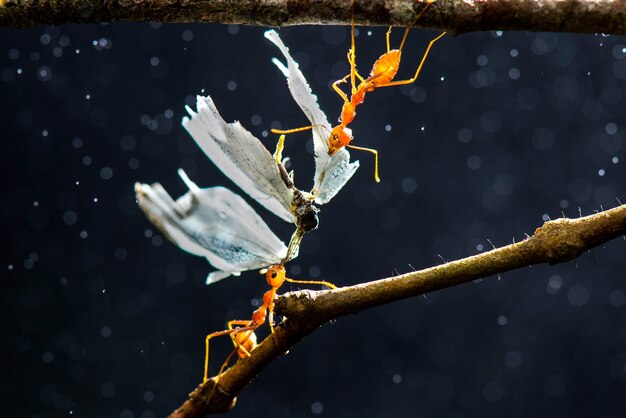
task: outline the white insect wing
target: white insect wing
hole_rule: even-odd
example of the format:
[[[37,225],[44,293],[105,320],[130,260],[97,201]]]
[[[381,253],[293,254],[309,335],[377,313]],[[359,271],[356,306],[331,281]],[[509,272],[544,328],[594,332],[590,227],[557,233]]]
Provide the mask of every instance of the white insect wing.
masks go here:
[[[289,54],[289,50],[284,44],[275,30],[265,31],[265,37],[277,46],[284,56],[287,62],[286,66],[274,57],[273,62],[287,78],[289,89],[294,99],[308,118],[312,126],[314,144],[315,162],[316,166],[312,193],[315,197],[315,203],[324,204],[331,200],[352,176],[359,166],[359,161],[350,163],[350,154],[344,147],[331,156],[328,152],[329,144],[328,139],[331,129],[326,116],[319,107],[316,96],[312,92],[298,65]]]
[[[218,271],[210,273],[207,279],[207,284],[213,283],[231,275],[238,275],[243,271],[263,268],[280,262],[287,256],[287,247],[270,229],[253,209],[238,195],[223,187],[216,187],[200,189],[180,170],[178,171],[190,190],[175,201],[170,196],[159,183],[151,185],[137,183],[135,187],[137,198],[141,207],[153,224],[157,227],[171,240],[182,249],[192,254],[205,257]]]
[[[238,122],[228,123],[221,117],[210,97],[197,96],[197,113],[187,107],[190,117],[184,117],[182,124],[200,147],[219,169],[245,192],[269,210],[281,218],[292,223],[296,220],[291,209],[293,190],[289,189],[281,178],[275,160],[262,143]]]

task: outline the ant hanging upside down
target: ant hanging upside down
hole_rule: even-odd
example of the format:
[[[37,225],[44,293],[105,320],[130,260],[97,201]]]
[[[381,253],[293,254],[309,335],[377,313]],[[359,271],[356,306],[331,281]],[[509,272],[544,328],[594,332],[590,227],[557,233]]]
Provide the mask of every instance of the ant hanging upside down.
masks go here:
[[[350,73],[333,83],[333,88],[344,101],[341,112],[340,123],[331,130],[328,141],[328,154],[332,155],[344,147],[373,153],[375,157],[375,181],[379,183],[378,168],[378,152],[374,149],[355,146],[351,144],[353,138],[351,129],[347,127],[354,119],[356,115],[356,107],[364,101],[366,93],[371,92],[378,88],[410,84],[415,82],[420,73],[432,46],[445,35],[445,31],[430,41],[418,67],[413,77],[405,80],[394,80],[400,64],[402,50],[410,29],[425,12],[432,1],[428,1],[411,26],[407,27],[398,49],[390,49],[390,36],[392,27],[390,26],[386,34],[387,51],[376,60],[367,79],[360,75],[356,67],[356,55],[354,25],[354,16],[352,17],[351,46],[347,55],[347,59],[350,66]],[[313,125],[299,128],[285,130],[271,129],[274,134],[289,134],[313,129]],[[351,83],[351,90],[350,97],[340,89],[339,84],[346,83],[349,78]],[[358,78],[359,84],[355,84]]]

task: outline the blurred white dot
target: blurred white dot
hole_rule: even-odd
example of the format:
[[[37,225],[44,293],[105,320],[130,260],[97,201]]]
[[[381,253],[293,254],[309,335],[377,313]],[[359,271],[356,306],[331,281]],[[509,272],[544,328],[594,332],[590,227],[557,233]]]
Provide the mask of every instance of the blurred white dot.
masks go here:
[[[603,169],[599,169],[598,171],[598,175],[600,176],[604,176],[605,174],[605,170]]]
[[[34,201],[33,204],[34,207],[38,207],[39,204],[38,201]]]
[[[522,361],[522,357],[520,353],[517,351],[511,350],[506,353],[504,358],[505,364],[507,367],[512,369],[517,368],[521,365]]]
[[[238,33],[239,31],[239,25],[233,24],[229,24],[228,26],[228,30],[229,34],[233,35]]]
[[[144,236],[147,238],[151,238],[153,235],[153,231],[150,229],[146,229],[144,232]]]
[[[82,139],[80,138],[74,138],[72,141],[72,146],[77,149],[81,148],[83,143]]]
[[[414,178],[408,177],[402,181],[401,187],[404,192],[408,194],[415,192],[417,188],[417,183]]]
[[[79,235],[80,235],[80,238],[85,239],[86,239],[88,235],[87,231],[83,231],[85,230],[81,231]]]
[[[579,284],[575,284],[569,289],[568,294],[568,300],[572,306],[580,307],[584,305],[589,301],[590,295],[588,291],[584,286]]]
[[[160,62],[159,58],[157,57],[151,57],[150,60],[150,64],[153,66],[158,66]]]
[[[47,130],[43,130],[42,132],[42,136],[44,137],[47,137],[49,133]]]
[[[86,94],[85,97],[85,99],[90,100],[91,99],[91,95],[90,94]]]
[[[613,307],[619,307],[623,306],[626,302],[626,296],[624,292],[620,290],[613,290],[609,295],[609,301]]]
[[[309,268],[309,273],[310,277],[315,278],[319,277],[319,276],[321,273],[321,271],[319,267],[317,266],[313,266]]]
[[[502,315],[499,315],[497,319],[497,323],[502,326],[506,325],[508,322],[508,318],[506,316]]]
[[[390,132],[392,130],[392,126],[389,124],[388,123],[385,127],[385,131]]]
[[[560,276],[556,275],[550,277],[546,285],[546,292],[552,295],[557,294],[560,290],[563,284],[563,280]]]
[[[50,352],[44,352],[42,356],[43,361],[48,364],[52,362],[54,359],[54,355]]]
[[[135,418],[135,416],[133,412],[127,409],[125,409],[121,411],[118,417],[119,418]]]
[[[231,80],[227,84],[227,89],[230,91],[235,91],[237,88],[237,84],[236,82]]]
[[[618,129],[616,124],[611,122],[612,123],[608,123],[605,127],[605,130],[607,134],[612,135],[616,133]]]
[[[515,58],[516,57],[518,56],[519,52],[516,48],[510,50],[510,56]]]
[[[485,55],[481,55],[477,57],[476,62],[479,66],[485,66],[488,62],[488,60],[486,56]]]
[[[114,254],[116,260],[121,261],[125,260],[128,254],[127,250],[124,248],[120,247],[115,249]]]
[[[295,275],[299,275],[301,272],[301,267],[297,264],[292,264],[290,270],[291,274]]]
[[[482,163],[480,157],[473,155],[467,158],[467,165],[470,170],[475,170],[479,169]]]
[[[322,403],[315,401],[317,402],[313,402],[311,406],[311,410],[313,414],[318,415],[322,413],[324,408]]]
[[[71,211],[66,211],[63,215],[63,219],[64,223],[68,225],[72,225],[76,223],[77,221],[77,215],[75,212]]]
[[[102,179],[107,180],[111,179],[113,175],[113,171],[110,167],[106,166],[100,170],[100,175]]]
[[[154,399],[154,393],[151,391],[147,391],[145,392],[143,397],[146,402],[152,402]]]
[[[110,327],[106,326],[105,326],[101,328],[100,332],[102,337],[106,338],[110,337],[112,332]]]
[[[97,198],[93,198],[93,202],[96,203],[98,202],[98,198],[96,197]]]
[[[92,161],[91,157],[89,156],[84,156],[82,160],[82,163],[86,166],[87,166],[91,165]]]
[[[483,251],[484,247],[482,243],[481,245],[480,243],[476,245],[476,250],[480,252],[481,251]]]
[[[568,200],[563,199],[563,200],[560,201],[560,207],[563,209],[567,209],[565,208],[569,207],[569,203]]]
[[[499,383],[495,381],[490,381],[492,382],[487,383],[483,389],[483,395],[486,400],[490,402],[496,402],[500,401],[504,394],[504,391],[502,387]]]
[[[511,68],[508,73],[509,78],[513,80],[515,80],[519,79],[521,74],[519,69],[517,68]]]
[[[457,136],[458,140],[462,143],[467,143],[471,141],[472,137],[472,132],[470,129],[466,128],[462,128],[458,131]]]
[[[49,67],[45,66],[43,66],[38,69],[36,73],[37,77],[40,81],[49,81],[52,77],[52,71]]]
[[[543,214],[542,216],[542,220],[545,222],[549,221],[550,219],[549,215],[547,214]]]
[[[182,39],[187,42],[193,40],[193,32],[190,30],[184,30],[182,34]]]
[[[616,156],[611,158],[613,159],[611,160],[613,164],[617,164],[619,161],[619,157]]]
[[[394,374],[392,378],[393,383],[398,384],[402,382],[402,376],[399,374]]]

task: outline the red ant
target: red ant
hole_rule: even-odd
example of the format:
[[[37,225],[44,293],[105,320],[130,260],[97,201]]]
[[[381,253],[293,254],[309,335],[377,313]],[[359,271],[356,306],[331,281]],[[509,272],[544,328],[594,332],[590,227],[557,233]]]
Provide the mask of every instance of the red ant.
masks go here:
[[[418,15],[413,25],[406,28],[399,49],[390,49],[390,35],[392,27],[390,26],[386,34],[387,51],[376,60],[367,78],[361,77],[356,68],[356,54],[354,28],[354,15],[352,19],[351,46],[346,56],[350,65],[350,73],[341,79],[334,82],[332,86],[344,101],[341,112],[340,123],[330,131],[328,154],[332,155],[343,147],[370,152],[375,155],[375,181],[380,182],[378,174],[378,152],[374,149],[367,148],[351,145],[352,138],[352,131],[347,127],[354,119],[356,115],[356,107],[363,102],[366,93],[373,91],[377,88],[410,84],[415,82],[434,43],[444,36],[446,32],[442,33],[430,41],[418,67],[413,77],[405,80],[394,80],[400,64],[402,50],[410,29],[425,12],[429,5],[435,0],[428,0],[426,5]],[[306,127],[284,130],[271,129],[274,134],[288,134],[313,129],[312,125]],[[339,84],[346,82],[349,77],[351,82],[351,94],[350,98],[339,88]],[[357,77],[360,82],[356,84]]]
[[[262,305],[254,311],[250,320],[234,320],[228,321],[226,330],[215,332],[207,335],[205,346],[205,361],[203,382],[207,382],[208,376],[209,352],[209,343],[211,338],[229,334],[235,347],[235,351],[229,356],[218,372],[217,379],[220,376],[235,352],[242,358],[250,356],[257,344],[257,340],[255,330],[265,323],[268,318],[271,332],[274,333],[274,323],[273,319],[274,311],[274,300],[278,289],[282,286],[285,281],[293,283],[306,284],[313,284],[324,285],[332,289],[336,289],[336,286],[326,281],[304,281],[287,278],[284,263],[279,264],[270,266],[265,272],[266,280],[271,289],[264,293],[262,300]]]

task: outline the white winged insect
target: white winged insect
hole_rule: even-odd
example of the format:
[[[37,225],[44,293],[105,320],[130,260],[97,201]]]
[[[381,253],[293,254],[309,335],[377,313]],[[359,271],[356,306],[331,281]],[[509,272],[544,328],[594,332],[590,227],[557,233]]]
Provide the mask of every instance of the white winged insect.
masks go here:
[[[273,60],[286,77],[292,95],[314,127],[313,134],[315,157],[315,167],[314,186],[310,193],[297,189],[293,182],[293,175],[288,174],[281,161],[284,136],[279,141],[276,152],[273,156],[258,139],[243,127],[239,122],[227,123],[218,112],[213,101],[210,97],[197,96],[196,112],[187,107],[190,117],[183,118],[183,125],[199,146],[218,168],[245,192],[269,210],[286,221],[296,224],[297,228],[289,243],[288,258],[293,258],[297,253],[299,245],[304,233],[316,228],[318,223],[317,214],[318,210],[312,203],[324,204],[330,201],[351,177],[359,166],[358,161],[351,163],[349,152],[344,148],[331,157],[326,151],[328,141],[323,129],[330,131],[330,126],[325,115],[321,110],[304,77],[275,31],[269,31],[264,35],[279,47],[287,61],[287,66],[276,59]]]
[[[182,249],[192,254],[204,257],[218,270],[208,275],[207,284],[213,283],[232,275],[239,275],[242,271],[265,268],[272,265],[281,264],[287,257],[287,247],[270,229],[253,209],[238,195],[223,187],[200,188],[188,178],[183,170],[177,172],[190,190],[175,201],[158,182],[151,185],[135,183],[135,192],[140,206],[152,223],[162,231],[168,238]]]

